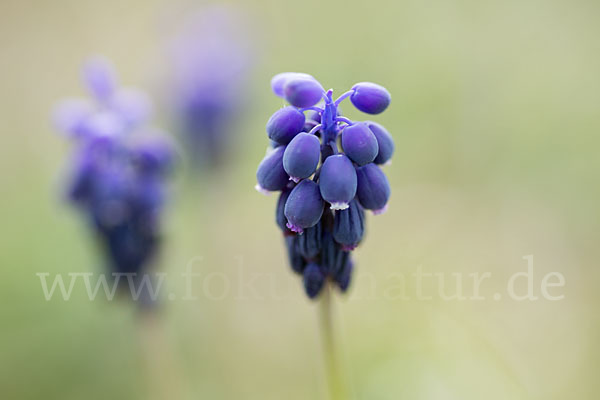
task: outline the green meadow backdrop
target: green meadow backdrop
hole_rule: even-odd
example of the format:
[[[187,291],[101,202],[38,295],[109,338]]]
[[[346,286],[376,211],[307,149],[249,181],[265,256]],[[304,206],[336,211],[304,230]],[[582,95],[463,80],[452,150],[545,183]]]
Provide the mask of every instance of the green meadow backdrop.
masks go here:
[[[60,193],[70,147],[52,128],[48,118],[54,102],[67,95],[80,95],[79,67],[88,54],[103,54],[113,60],[124,83],[145,88],[155,100],[157,126],[173,130],[164,106],[165,41],[181,15],[201,4],[176,1],[3,1],[0,5],[0,242],[0,397],[7,399],[139,399],[168,398],[245,399],[315,399],[323,394],[324,382],[316,303],[305,299],[299,278],[290,272],[274,216],[275,196],[265,197],[254,191],[256,167],[268,145],[263,124],[283,102],[269,91],[270,76],[282,71],[306,71],[339,94],[358,81],[374,81],[387,87],[394,97],[390,109],[372,119],[385,125],[397,141],[393,164],[385,168],[393,190],[388,213],[369,217],[367,238],[356,252],[355,282],[347,296],[336,296],[335,314],[344,365],[353,398],[369,400],[596,399],[598,394],[599,278],[600,186],[598,180],[600,135],[600,4],[590,0],[426,1],[304,1],[260,0],[235,2],[252,22],[257,58],[251,86],[249,109],[238,126],[233,154],[223,169],[195,174],[184,161],[174,177],[159,270],[168,273],[159,317],[149,319],[125,301],[88,300],[83,285],[76,285],[70,300],[45,299],[37,273],[61,274],[102,271],[97,250],[80,216],[62,202]],[[527,271],[530,254],[535,301],[515,301],[506,290],[511,275]],[[467,297],[473,297],[472,273],[492,275],[481,284],[482,300],[445,300],[439,293],[441,278],[448,293],[456,292],[454,277],[459,273]],[[541,282],[552,271],[564,276],[565,286],[548,289],[551,294],[565,297],[555,302],[542,297]],[[200,276],[193,285],[194,300],[185,300],[186,286],[181,276],[189,264]],[[522,294],[528,290],[525,278],[518,278],[514,292]],[[433,274],[420,288],[413,273]],[[349,118],[363,117],[346,104]]]

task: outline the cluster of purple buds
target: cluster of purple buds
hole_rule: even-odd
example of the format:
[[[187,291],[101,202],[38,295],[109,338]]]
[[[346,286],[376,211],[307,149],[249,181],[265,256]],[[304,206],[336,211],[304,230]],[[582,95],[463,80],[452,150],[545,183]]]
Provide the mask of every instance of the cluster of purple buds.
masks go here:
[[[111,272],[140,274],[155,256],[160,239],[160,215],[165,201],[166,177],[171,168],[173,160],[172,148],[164,136],[154,134],[146,125],[151,110],[150,103],[145,94],[134,89],[118,87],[112,65],[102,58],[95,58],[86,63],[83,69],[83,81],[92,99],[71,99],[60,102],[53,115],[56,128],[71,139],[74,146],[67,192],[70,202],[79,208],[93,228],[110,265]]]
[[[368,114],[379,114],[387,108],[391,100],[389,92],[380,85],[364,82],[356,84],[334,101],[331,90],[325,91],[320,83],[309,74],[288,72],[276,75],[271,81],[272,91],[292,104],[275,112],[265,126],[272,146],[258,168],[256,189],[262,192],[280,191],[275,218],[284,235],[292,269],[303,276],[305,291],[310,298],[316,298],[329,278],[344,292],[349,287],[353,266],[350,253],[363,239],[365,228],[365,209],[377,214],[384,212],[390,195],[390,185],[380,166],[389,162],[394,152],[394,140],[384,127],[374,122],[354,122],[342,116],[338,105],[347,97],[357,109]]]

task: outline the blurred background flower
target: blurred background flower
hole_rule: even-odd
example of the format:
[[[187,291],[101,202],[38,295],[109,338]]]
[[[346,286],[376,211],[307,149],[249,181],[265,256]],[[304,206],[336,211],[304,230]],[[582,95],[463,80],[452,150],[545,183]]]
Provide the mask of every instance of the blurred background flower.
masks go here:
[[[87,61],[82,69],[83,82],[92,99],[74,99],[64,100],[57,105],[54,114],[55,129],[73,139],[73,155],[69,170],[70,178],[66,188],[68,200],[79,209],[93,231],[103,253],[107,269],[99,272],[106,275],[111,283],[115,279],[127,297],[134,292],[133,299],[146,306],[154,304],[156,298],[144,282],[150,282],[148,268],[156,257],[161,241],[161,221],[166,195],[166,178],[171,170],[174,159],[172,148],[165,136],[158,136],[147,123],[150,113],[150,101],[144,93],[132,88],[119,88],[112,63],[98,56]],[[128,287],[129,278],[117,274],[134,274],[135,287]]]
[[[221,165],[239,143],[240,136],[250,135],[239,124],[244,112],[250,108],[248,102],[251,98],[248,92],[253,69],[259,55],[258,44],[255,40],[257,35],[251,28],[250,14],[244,12],[244,8],[231,5],[212,4],[187,10],[173,22],[174,33],[166,37],[167,80],[165,89],[174,126],[185,146],[193,166],[198,169],[203,167],[213,169]]]

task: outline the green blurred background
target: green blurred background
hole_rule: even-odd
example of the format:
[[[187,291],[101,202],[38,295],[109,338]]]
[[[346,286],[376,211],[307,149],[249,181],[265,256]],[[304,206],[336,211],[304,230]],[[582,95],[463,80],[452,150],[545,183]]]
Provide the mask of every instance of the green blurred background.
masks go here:
[[[252,109],[239,128],[237,151],[224,170],[196,177],[183,167],[174,182],[161,269],[169,273],[168,290],[181,294],[183,282],[177,278],[191,259],[203,257],[194,267],[202,274],[221,273],[230,278],[231,290],[220,300],[204,296],[202,279],[195,283],[196,301],[165,300],[160,327],[145,328],[135,307],[124,302],[88,301],[80,285],[70,301],[44,299],[37,273],[97,272],[100,264],[90,236],[79,216],[61,202],[60,188],[70,146],[52,131],[48,117],[54,102],[67,95],[80,95],[79,66],[89,54],[101,53],[113,60],[124,83],[146,88],[158,103],[159,126],[170,128],[160,110],[164,36],[193,4],[170,1],[3,1],[0,5],[1,224],[0,333],[0,397],[7,399],[158,399],[162,390],[172,391],[170,398],[248,399],[313,399],[324,391],[316,304],[305,298],[298,278],[287,267],[282,240],[273,220],[275,199],[254,192],[255,171],[267,144],[263,123],[283,103],[269,92],[269,78],[277,72],[292,70],[308,72],[339,94],[358,81],[374,81],[388,87],[394,98],[387,112],[374,118],[392,132],[398,145],[392,166],[385,167],[393,189],[388,214],[368,218],[368,237],[356,252],[357,267],[353,289],[335,303],[340,342],[353,395],[356,399],[597,399],[599,387],[598,252],[599,213],[600,49],[599,3],[594,1],[511,0],[503,1],[245,1],[239,3],[254,23],[259,58],[252,85]],[[435,293],[431,301],[392,299],[389,295],[395,273],[409,277],[420,265],[427,273],[493,273],[483,288],[486,301],[442,301]],[[554,270],[565,275],[566,287],[554,290],[565,295],[562,301],[493,301],[491,294],[504,291],[509,275],[527,269],[523,256],[534,254],[536,295],[543,275]],[[266,274],[255,285],[261,296],[236,297],[239,274]],[[208,288],[217,294],[224,290],[216,277]],[[407,280],[407,295],[415,293],[414,282]],[[361,117],[346,104],[349,117]]]

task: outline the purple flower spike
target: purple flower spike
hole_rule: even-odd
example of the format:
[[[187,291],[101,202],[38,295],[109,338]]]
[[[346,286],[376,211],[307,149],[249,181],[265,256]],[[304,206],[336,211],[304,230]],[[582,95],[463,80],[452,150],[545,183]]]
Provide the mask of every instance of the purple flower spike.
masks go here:
[[[310,75],[290,72],[276,75],[270,82],[275,94],[286,99],[291,105],[275,113],[268,122],[267,129],[272,146],[283,153],[283,173],[278,185],[281,191],[276,210],[276,221],[283,232],[288,250],[290,265],[295,272],[303,274],[305,290],[309,298],[316,298],[328,281],[344,293],[349,287],[354,266],[350,254],[363,240],[366,225],[365,208],[376,214],[384,212],[390,195],[390,187],[386,177],[377,165],[389,162],[394,151],[394,141],[384,127],[374,122],[353,121],[342,115],[340,104],[348,97],[360,111],[374,114],[382,112],[390,103],[390,95],[383,87],[372,83],[360,83],[335,98],[332,89],[325,92],[319,82]],[[262,165],[258,168],[266,174],[280,167]],[[327,202],[331,210],[323,210]],[[282,182],[289,175],[290,182]]]
[[[324,285],[326,276],[321,270],[320,265],[313,263],[309,263],[306,267],[303,274],[305,291],[309,298],[315,298],[321,291]]]
[[[369,128],[367,124],[363,122],[359,122],[347,127],[342,131],[341,138],[342,147],[346,155],[354,162],[361,166],[371,162],[376,158],[379,150],[377,139],[373,132]]]
[[[265,192],[281,190],[287,185],[289,178],[283,167],[283,155],[285,150],[285,146],[280,146],[267,154],[260,164],[257,171],[257,179],[258,183],[256,189],[261,192],[265,193]]]
[[[371,163],[356,169],[358,181],[357,195],[360,203],[364,208],[372,210],[376,214],[380,213],[384,210],[390,195],[390,187],[387,178],[381,169],[376,165]]]
[[[302,179],[310,177],[315,171],[318,165],[320,157],[320,142],[318,138],[310,134],[302,132],[295,136],[286,148],[283,157],[283,163],[285,171],[289,174],[291,179],[297,182]]]
[[[273,93],[279,97],[284,97],[284,87],[287,82],[295,78],[299,78],[314,79],[311,75],[303,73],[291,72],[283,72],[285,73],[280,73],[274,76],[271,81],[271,86]]]
[[[377,123],[371,121],[367,121],[367,124],[375,136],[377,140],[379,150],[376,159],[375,157],[374,163],[379,165],[387,163],[391,158],[394,152],[395,147],[394,142],[392,137],[386,129],[381,125]]]
[[[384,87],[374,83],[368,82],[362,82],[354,85],[353,88],[354,92],[351,96],[350,99],[354,106],[361,111],[370,114],[378,114],[384,111],[389,105],[391,101],[391,95]]]
[[[319,186],[314,182],[310,180],[303,180],[293,189],[288,198],[286,203],[284,212],[288,222],[287,227],[294,232],[302,233],[304,229],[312,227],[318,223],[323,213],[324,204],[319,191]]]
[[[134,273],[141,278],[159,248],[161,233],[161,212],[166,200],[166,176],[173,162],[172,148],[164,137],[148,137],[155,129],[140,125],[149,115],[148,102],[144,95],[130,89],[117,89],[112,67],[104,59],[95,59],[86,64],[83,73],[86,86],[92,94],[92,101],[82,100],[64,102],[54,114],[56,127],[69,135],[75,144],[67,196],[89,222],[104,253],[109,271],[115,273]],[[151,305],[155,298],[143,288],[143,283],[138,290],[140,296],[137,300],[142,306]]]
[[[287,144],[303,129],[305,121],[305,115],[295,107],[289,106],[276,111],[271,117],[267,123],[266,130],[269,138],[281,144]]]
[[[319,184],[321,195],[325,201],[330,202],[332,210],[343,210],[348,208],[350,201],[354,198],[357,188],[357,178],[356,173],[351,161],[344,154],[339,154],[328,157],[323,164],[319,178]]]
[[[299,107],[309,107],[318,103],[322,98],[325,92],[320,83],[316,79],[309,77],[296,76],[286,81],[283,87],[284,96],[287,101],[294,106]]]
[[[117,85],[116,82],[116,76],[112,64],[106,59],[102,57],[94,57],[85,64],[83,70],[83,80],[92,95],[99,100],[104,101],[111,97],[114,92]]]

